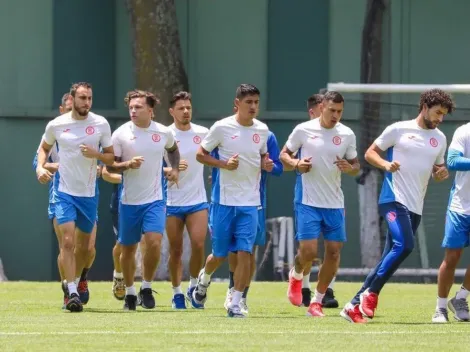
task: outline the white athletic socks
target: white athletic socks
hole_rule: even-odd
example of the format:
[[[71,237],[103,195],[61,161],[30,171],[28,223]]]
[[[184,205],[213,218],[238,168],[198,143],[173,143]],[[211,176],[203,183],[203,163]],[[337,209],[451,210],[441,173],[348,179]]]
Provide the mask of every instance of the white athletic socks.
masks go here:
[[[470,291],[465,288],[466,287],[461,286],[460,290],[457,292],[456,297],[458,299],[467,299],[467,298],[470,293]]]

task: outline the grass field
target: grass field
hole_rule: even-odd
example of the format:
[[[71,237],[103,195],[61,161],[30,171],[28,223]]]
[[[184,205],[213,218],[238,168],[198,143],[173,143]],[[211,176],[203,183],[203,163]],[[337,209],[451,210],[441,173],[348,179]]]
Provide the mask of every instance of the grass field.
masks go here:
[[[389,284],[382,293],[376,318],[367,325],[354,325],[343,320],[339,315],[340,309],[325,310],[327,317],[315,318],[305,316],[306,309],[291,306],[286,297],[286,283],[254,283],[250,290],[249,300],[250,316],[246,319],[226,319],[223,305],[226,289],[226,283],[213,283],[209,291],[209,297],[205,310],[172,311],[171,306],[171,288],[169,283],[161,282],[154,284],[156,291],[157,309],[150,311],[138,307],[138,312],[122,312],[122,303],[113,298],[110,288],[111,282],[90,282],[91,298],[83,313],[70,313],[61,311],[61,292],[59,283],[8,282],[0,284],[0,351],[115,351],[160,350],[183,351],[189,350],[260,351],[305,351],[309,350],[338,351],[430,351],[470,351],[470,323],[458,323],[452,320],[448,325],[434,325],[430,322],[436,302],[436,285]],[[341,307],[359,287],[359,283],[337,283],[336,291]],[[452,291],[453,295],[457,286]]]

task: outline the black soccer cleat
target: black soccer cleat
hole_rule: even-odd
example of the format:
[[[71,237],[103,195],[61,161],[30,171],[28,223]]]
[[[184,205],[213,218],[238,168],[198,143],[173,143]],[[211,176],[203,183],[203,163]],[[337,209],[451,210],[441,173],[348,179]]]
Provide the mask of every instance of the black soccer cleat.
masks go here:
[[[309,288],[302,288],[302,306],[307,307],[309,307],[311,300],[311,289]]]
[[[78,294],[74,293],[72,293],[69,297],[68,301],[65,308],[71,312],[80,312],[83,310],[83,306],[81,302]]]
[[[123,308],[124,310],[129,311],[136,311],[137,301],[137,296],[133,295],[126,295],[124,301],[125,299],[125,302]]]
[[[339,303],[338,302],[335,298],[333,289],[329,288],[327,288],[325,295],[323,298],[322,303],[324,308],[337,308],[339,307]]]
[[[153,296],[153,291],[151,288],[147,288],[143,289],[141,288],[138,294],[138,299],[140,303],[141,306],[146,309],[151,309],[155,308],[155,300]]]

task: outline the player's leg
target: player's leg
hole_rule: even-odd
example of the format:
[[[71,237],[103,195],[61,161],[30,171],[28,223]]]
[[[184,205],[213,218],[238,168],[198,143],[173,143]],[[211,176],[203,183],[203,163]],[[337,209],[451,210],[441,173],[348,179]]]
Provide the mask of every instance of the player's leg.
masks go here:
[[[87,258],[83,269],[80,276],[79,287],[79,293],[83,292],[89,295],[88,286],[87,275],[93,264],[96,257],[96,242],[97,226],[97,222],[96,222],[91,234],[90,239],[88,245]]]
[[[226,294],[226,298],[224,304],[224,308],[227,310],[232,298],[232,294],[234,285],[234,273],[236,269],[237,263],[237,253],[235,252],[230,251],[229,254],[228,258],[229,272],[229,284],[228,289]]]
[[[297,228],[296,238],[299,243],[299,249],[294,262],[295,264],[289,274],[289,282],[287,295],[291,303],[296,306],[300,306],[302,303],[302,284],[305,268],[311,265],[311,264],[317,255],[317,248],[318,238],[321,232],[321,226],[322,218],[317,208],[301,204],[295,204],[296,222],[296,230]]]
[[[466,300],[470,287],[467,273],[460,291],[448,303],[448,296],[454,281],[455,271],[465,247],[469,246],[470,216],[458,213],[448,210],[446,216],[445,233],[442,245],[445,249],[445,255],[442,263],[439,269],[438,280],[438,295],[435,313],[432,318],[433,323],[444,323],[448,322],[447,306],[454,314],[457,321],[466,321],[470,320],[468,308],[468,304]]]
[[[313,264],[313,262],[311,262],[306,264],[304,269],[302,283],[302,306],[309,307],[311,299],[312,291],[311,293],[310,277]]]
[[[142,282],[139,294],[139,300],[143,308],[152,309],[155,307],[155,301],[151,285],[154,278],[160,260],[161,246],[163,234],[165,229],[166,215],[165,209],[166,205],[165,200],[158,200],[147,205],[143,217],[142,230],[144,234],[145,249],[142,260],[143,264],[142,278]]]
[[[113,272],[113,287],[112,289],[114,297],[119,300],[123,300],[125,296],[125,287],[120,260],[121,252],[121,246],[118,240],[118,231],[119,227],[118,220],[118,216],[117,212],[112,214],[113,227],[113,231],[116,237],[116,242],[113,248],[112,253],[114,269]]]
[[[175,309],[186,309],[185,301],[182,289],[181,290],[182,268],[183,240],[183,235],[185,222],[184,221],[185,215],[178,212],[178,207],[167,207],[166,232],[169,243],[169,250],[168,267],[173,290],[172,307]]]
[[[186,225],[189,235],[191,246],[191,255],[189,265],[190,280],[187,292],[187,296],[191,296],[197,284],[197,278],[200,271],[204,264],[205,239],[206,239],[208,224],[208,207],[207,202],[194,207],[186,217]]]
[[[63,304],[62,308],[65,309],[68,301],[68,295],[69,297],[68,291],[67,284],[61,258],[61,254],[60,249],[62,246],[62,237],[57,220],[55,216],[55,206],[51,209],[52,203],[49,206],[49,219],[52,219],[53,228],[58,242],[59,252],[57,258],[57,264],[61,282],[61,286],[63,294]]]
[[[215,203],[211,205],[211,222],[212,252],[207,258],[204,268],[200,271],[196,288],[193,292],[192,296],[191,303],[194,308],[204,308],[204,304],[207,299],[207,290],[210,284],[211,276],[222,263],[228,255],[229,251],[229,247],[233,238],[232,233],[233,233],[232,226],[235,215],[235,207],[222,205]]]
[[[393,243],[390,251],[383,259],[382,263],[378,268],[377,272],[368,289],[361,294],[359,308],[362,313],[369,318],[373,318],[378,302],[378,296],[386,283],[402,263],[409,255],[412,251],[414,247],[414,234],[418,227],[420,222],[421,216],[412,213],[404,206],[395,202],[393,203],[381,204],[379,207],[382,216],[386,219]]]

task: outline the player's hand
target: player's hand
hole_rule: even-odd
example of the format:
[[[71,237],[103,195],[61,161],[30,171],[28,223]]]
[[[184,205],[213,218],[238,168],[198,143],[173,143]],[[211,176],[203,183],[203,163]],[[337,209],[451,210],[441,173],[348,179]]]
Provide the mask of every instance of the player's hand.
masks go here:
[[[92,147],[91,146],[82,144],[79,147],[81,150],[83,156],[87,158],[98,158],[99,154],[100,154],[97,150]]]
[[[433,168],[433,173],[432,173],[434,181],[442,181],[448,178],[449,177],[449,173],[447,168],[444,165],[440,166],[434,165]]]
[[[137,156],[128,161],[128,167],[131,169],[139,169],[144,161],[144,157],[142,156]]]
[[[97,172],[96,177],[99,178],[101,177],[102,172],[102,168],[99,166],[97,166]]]
[[[188,164],[186,160],[180,160],[179,167],[179,171],[184,171],[188,168]]]
[[[264,157],[262,158],[261,163],[261,169],[267,171],[267,172],[271,172],[273,169],[274,165],[273,160],[269,158],[269,153],[266,153]]]
[[[334,162],[341,172],[346,173],[348,173],[352,171],[353,169],[352,165],[346,160],[344,159],[342,159],[337,156],[336,157],[336,161]]]
[[[167,172],[166,177],[169,183],[169,187],[173,186],[175,183],[178,188],[179,170],[177,169],[173,169],[173,168]]]
[[[227,160],[225,168],[228,170],[235,170],[238,168],[239,162],[238,158],[239,154],[238,153],[234,155]]]
[[[312,167],[312,165],[311,161],[312,157],[308,157],[310,158],[306,158],[300,159],[296,167],[299,172],[302,173],[306,173],[310,171]]]
[[[393,173],[394,172],[398,171],[400,168],[400,163],[397,161],[393,161],[391,162],[387,162],[385,166],[385,171]]]
[[[53,174],[49,171],[46,169],[42,167],[40,167],[36,169],[37,178],[38,180],[41,184],[45,184],[51,181],[52,179]]]

